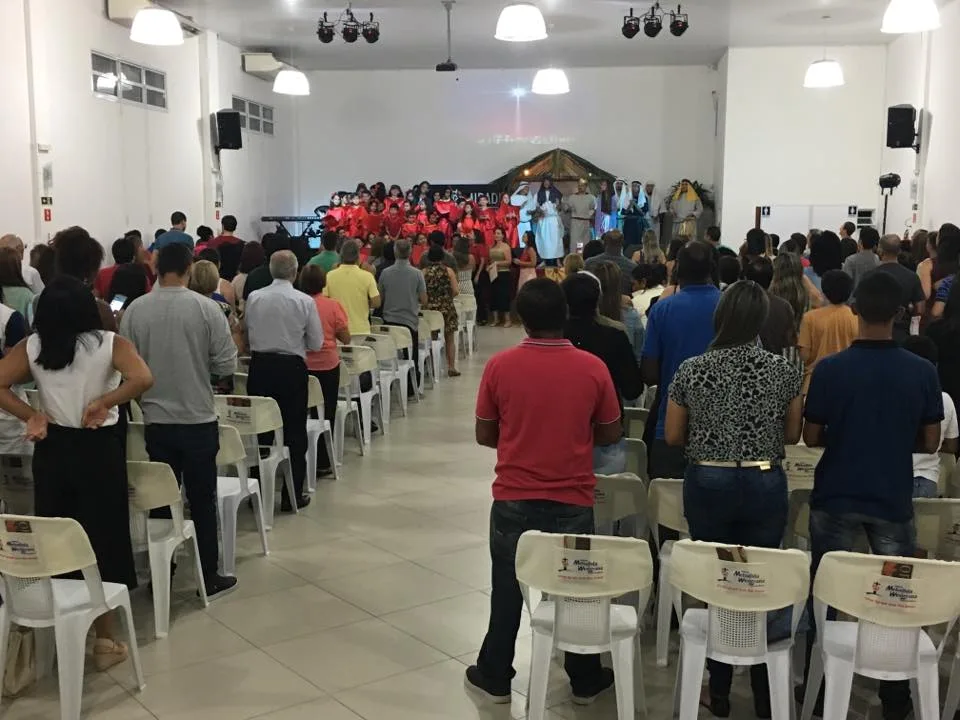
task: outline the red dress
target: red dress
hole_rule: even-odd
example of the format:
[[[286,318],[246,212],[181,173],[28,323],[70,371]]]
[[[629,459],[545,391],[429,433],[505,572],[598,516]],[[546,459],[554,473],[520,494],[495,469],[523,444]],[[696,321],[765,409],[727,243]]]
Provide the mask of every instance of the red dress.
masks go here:
[[[390,238],[395,240],[401,237],[402,229],[404,222],[403,218],[399,213],[395,215],[388,214],[383,217],[383,229],[385,234]]]
[[[477,228],[477,223],[473,216],[464,216],[462,220],[458,223],[458,228],[461,235],[466,235],[474,232]]]
[[[428,223],[423,223],[420,227],[420,232],[427,235],[428,239],[431,233],[439,230],[440,228],[438,224]]]
[[[415,238],[420,231],[420,226],[418,222],[414,221],[405,221],[401,227],[401,237],[408,238]]]
[[[402,197],[395,198],[387,196],[383,201],[384,209],[384,214],[386,217],[389,213],[389,208],[394,205],[398,207],[398,211],[402,210],[402,206],[405,199]]]
[[[517,248],[519,242],[518,230],[519,216],[518,209],[510,204],[509,198],[505,198],[507,202],[502,202],[497,213],[497,226],[505,233],[507,243],[513,248]]]
[[[410,260],[412,265],[416,267],[419,266],[422,257],[428,249],[428,245],[424,244],[425,245],[416,244],[411,249],[411,256]]]
[[[365,224],[368,213],[366,209],[361,205],[357,206],[352,206],[347,209],[346,221],[347,233],[350,238],[360,238],[365,237],[364,232]]]
[[[383,217],[381,213],[368,213],[364,221],[364,238],[371,233],[375,235],[381,235],[383,227]]]
[[[477,210],[477,215],[476,226],[478,231],[483,237],[488,247],[492,247],[494,243],[494,230],[497,225],[497,220],[496,211],[488,206],[485,208],[482,207]]]
[[[332,207],[326,211],[324,218],[324,228],[329,231],[336,231],[345,226],[346,208],[342,207]]]

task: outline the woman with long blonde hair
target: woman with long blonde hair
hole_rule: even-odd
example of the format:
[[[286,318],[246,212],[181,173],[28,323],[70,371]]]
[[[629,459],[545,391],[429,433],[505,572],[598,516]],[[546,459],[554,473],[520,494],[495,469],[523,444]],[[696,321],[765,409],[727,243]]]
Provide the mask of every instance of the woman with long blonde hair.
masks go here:
[[[769,293],[786,301],[793,308],[794,316],[795,330],[798,329],[803,315],[812,305],[811,298],[804,282],[803,267],[799,257],[792,253],[780,253],[773,262],[773,278],[769,288]]]
[[[638,264],[666,264],[666,256],[660,246],[656,234],[651,230],[647,230],[644,234],[642,240],[642,248],[634,254],[632,261]]]

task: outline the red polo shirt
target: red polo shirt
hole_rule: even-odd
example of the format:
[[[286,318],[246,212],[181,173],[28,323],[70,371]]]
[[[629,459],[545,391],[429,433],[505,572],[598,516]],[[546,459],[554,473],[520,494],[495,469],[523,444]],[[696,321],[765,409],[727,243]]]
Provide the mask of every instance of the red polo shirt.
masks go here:
[[[519,345],[495,355],[487,362],[478,393],[476,414],[478,419],[499,422],[499,436],[493,496],[495,500],[545,500],[580,506],[593,506],[596,480],[593,470],[593,425],[617,422],[620,417],[619,402],[607,368],[597,357],[576,348],[566,339],[550,340],[528,338]]]

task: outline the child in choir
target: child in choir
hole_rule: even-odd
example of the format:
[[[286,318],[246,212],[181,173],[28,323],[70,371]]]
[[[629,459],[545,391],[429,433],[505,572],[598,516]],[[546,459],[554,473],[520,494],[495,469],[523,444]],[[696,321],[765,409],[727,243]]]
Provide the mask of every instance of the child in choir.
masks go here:
[[[467,202],[463,206],[461,219],[458,224],[458,230],[461,235],[472,235],[477,229],[477,220],[474,213],[474,208],[472,203]]]
[[[389,240],[395,241],[401,237],[401,229],[404,223],[404,219],[397,204],[389,204],[388,209],[383,219],[383,232]]]
[[[376,237],[375,233],[368,233],[360,244],[360,264],[364,265],[368,263],[371,255],[371,251],[373,243]]]
[[[420,262],[423,256],[428,250],[428,236],[423,233],[417,234],[412,246],[411,251],[410,263],[415,267],[419,267]]]
[[[324,229],[335,232],[343,227],[346,210],[341,204],[341,196],[337,193],[332,193],[330,200],[330,205],[324,217]]]
[[[527,230],[522,237],[523,249],[519,257],[513,259],[513,264],[520,268],[518,280],[517,293],[527,281],[537,278],[536,269],[538,262],[538,257],[535,244],[535,237],[533,232]]]
[[[366,209],[362,204],[362,199],[359,194],[355,194],[351,200],[351,205],[347,210],[347,229],[349,237],[354,238],[364,238],[365,222],[368,213]]]
[[[440,230],[444,232],[448,242],[451,240],[455,225],[451,220],[451,210],[456,207],[451,198],[451,189],[447,187],[442,196],[435,192],[434,210],[439,217],[439,222]]]
[[[364,230],[367,235],[381,235],[383,228],[383,219],[382,208],[379,202],[375,199],[371,199],[368,214],[364,221]]]
[[[509,244],[515,249],[518,245],[518,233],[519,209],[511,204],[511,197],[509,193],[502,193],[500,203],[497,214],[497,226],[503,230]]]
[[[410,238],[415,237],[419,233],[420,227],[420,223],[418,222],[416,213],[411,209],[407,214],[401,228],[401,236]]]
[[[476,220],[478,229],[488,246],[493,246],[493,232],[497,225],[497,211],[493,208],[489,206],[489,198],[485,195],[479,196],[479,208],[476,214]]]
[[[429,213],[428,202],[426,198],[421,198],[417,203],[415,207],[418,222],[422,225],[427,223],[429,220]]]
[[[470,237],[470,252],[474,258],[474,272],[473,276],[474,292],[477,304],[476,321],[478,325],[486,325],[488,321],[489,311],[490,280],[488,271],[489,263],[489,249],[481,236]]]
[[[404,201],[402,189],[399,185],[391,185],[388,195],[384,200],[385,212],[389,213],[389,208],[395,206],[400,207]]]
[[[427,222],[422,224],[421,223],[420,232],[428,237],[433,232],[440,230],[439,217],[436,210],[429,212]]]

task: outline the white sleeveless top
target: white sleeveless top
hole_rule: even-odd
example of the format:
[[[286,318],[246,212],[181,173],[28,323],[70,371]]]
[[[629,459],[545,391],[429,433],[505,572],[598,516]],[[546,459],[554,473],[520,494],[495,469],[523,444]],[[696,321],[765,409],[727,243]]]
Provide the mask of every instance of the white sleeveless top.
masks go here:
[[[35,334],[28,338],[27,351],[31,372],[38,389],[41,408],[52,423],[68,428],[81,428],[84,409],[92,401],[117,388],[121,380],[120,374],[114,369],[112,356],[115,333],[103,331],[90,331],[78,337],[73,363],[60,370],[52,371],[41,367],[35,362],[40,350],[40,337]],[[118,408],[114,407],[109,411],[105,426],[117,424],[119,416]]]

